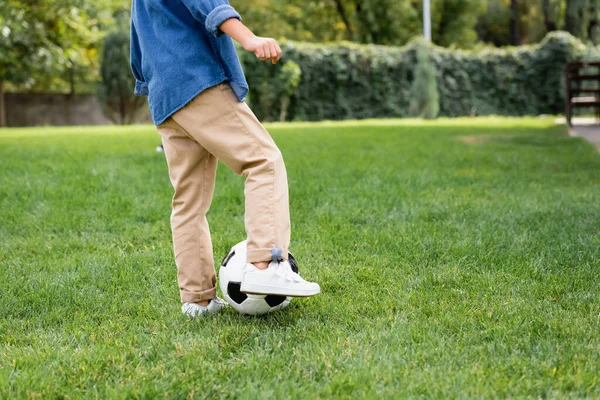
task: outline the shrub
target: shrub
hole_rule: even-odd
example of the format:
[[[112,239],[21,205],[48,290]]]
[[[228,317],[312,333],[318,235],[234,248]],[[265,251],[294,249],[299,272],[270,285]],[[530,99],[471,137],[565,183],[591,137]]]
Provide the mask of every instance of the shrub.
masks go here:
[[[439,113],[439,94],[437,86],[437,79],[435,67],[431,60],[430,53],[430,49],[426,42],[419,44],[417,51],[417,62],[415,74],[411,90],[411,96],[409,108],[409,113],[411,116],[420,117],[427,119],[435,119]]]
[[[273,65],[258,61],[252,53],[239,52],[251,88],[252,102],[260,119],[275,120],[282,115],[283,102],[273,99],[282,91],[276,87],[281,84],[277,78],[286,62],[294,61],[299,67],[303,76],[290,99],[289,107],[284,114],[287,120],[360,119],[367,118],[408,117],[412,89],[416,71],[418,42],[412,42],[403,48],[349,43],[319,44],[289,42],[281,44],[284,51],[283,64]],[[437,73],[440,116],[469,116],[475,107],[479,115],[493,114],[513,116],[563,113],[564,104],[564,67],[569,60],[583,57],[586,50],[584,45],[577,39],[565,32],[552,32],[540,44],[513,48],[485,48],[474,51],[453,50],[434,46],[430,47],[430,57]]]
[[[278,76],[279,83],[278,85],[279,89],[280,111],[280,116],[279,120],[282,122],[286,121],[287,114],[291,100],[301,80],[301,70],[297,63],[288,60],[282,67]]]
[[[100,63],[100,69],[101,81],[99,87],[98,97],[103,105],[105,113],[113,122],[121,124],[127,124],[132,123],[141,107],[146,101],[144,97],[134,96],[132,88],[135,86],[135,79],[132,74],[129,64],[129,49],[130,43],[128,31],[118,30],[107,35],[104,42]]]

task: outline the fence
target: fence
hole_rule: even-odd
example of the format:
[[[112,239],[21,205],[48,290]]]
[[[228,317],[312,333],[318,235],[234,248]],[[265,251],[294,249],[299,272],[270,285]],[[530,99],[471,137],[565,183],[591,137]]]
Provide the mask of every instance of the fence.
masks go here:
[[[58,126],[81,125],[100,125],[113,124],[104,114],[101,105],[94,94],[77,94],[73,95],[63,94],[27,93],[5,93],[6,118],[7,126],[37,126],[54,125]],[[152,123],[148,111],[139,116],[137,123]]]

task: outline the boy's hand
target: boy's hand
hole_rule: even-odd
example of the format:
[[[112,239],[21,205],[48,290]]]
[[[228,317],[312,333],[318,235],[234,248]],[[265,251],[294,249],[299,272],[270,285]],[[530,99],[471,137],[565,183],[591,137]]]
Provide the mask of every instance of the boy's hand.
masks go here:
[[[276,64],[281,57],[282,51],[275,39],[253,36],[243,43],[242,44],[245,50],[255,53],[256,57],[264,61],[271,60],[272,64]]]
[[[255,53],[258,58],[264,61],[271,60],[272,64],[276,64],[281,57],[282,51],[275,39],[259,37],[255,35],[237,19],[232,18],[222,23],[219,28],[221,31],[227,34],[242,45],[245,50]]]

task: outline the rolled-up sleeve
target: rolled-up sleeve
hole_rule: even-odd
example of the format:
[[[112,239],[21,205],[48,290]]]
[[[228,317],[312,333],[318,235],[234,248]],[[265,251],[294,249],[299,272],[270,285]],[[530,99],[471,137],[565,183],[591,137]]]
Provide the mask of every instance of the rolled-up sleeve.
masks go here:
[[[228,5],[223,5],[215,8],[208,14],[205,23],[206,30],[216,36],[220,36],[223,32],[219,30],[220,25],[228,19],[235,18],[241,21],[241,17],[237,11],[232,7]]]
[[[195,18],[202,23],[203,23],[207,31],[215,36],[219,36],[224,33],[218,29],[227,19],[235,18],[241,21],[241,15],[231,6],[230,6],[227,0],[181,0],[190,11]]]

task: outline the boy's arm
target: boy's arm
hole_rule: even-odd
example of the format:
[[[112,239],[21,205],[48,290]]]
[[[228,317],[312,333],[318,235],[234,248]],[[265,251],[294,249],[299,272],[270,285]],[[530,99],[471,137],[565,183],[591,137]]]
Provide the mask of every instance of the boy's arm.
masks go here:
[[[182,0],[183,4],[190,10],[195,19],[204,24],[207,31],[216,36],[226,33],[241,44],[245,50],[253,52],[262,60],[271,60],[273,64],[279,61],[281,54],[281,50],[274,39],[258,37],[242,24],[240,15],[234,8],[229,5],[227,0]]]
[[[254,52],[259,59],[264,60],[271,60],[274,65],[279,61],[282,52],[280,47],[274,39],[270,38],[257,37],[240,21],[236,19],[228,19],[220,25],[219,29],[237,41],[248,51]]]

